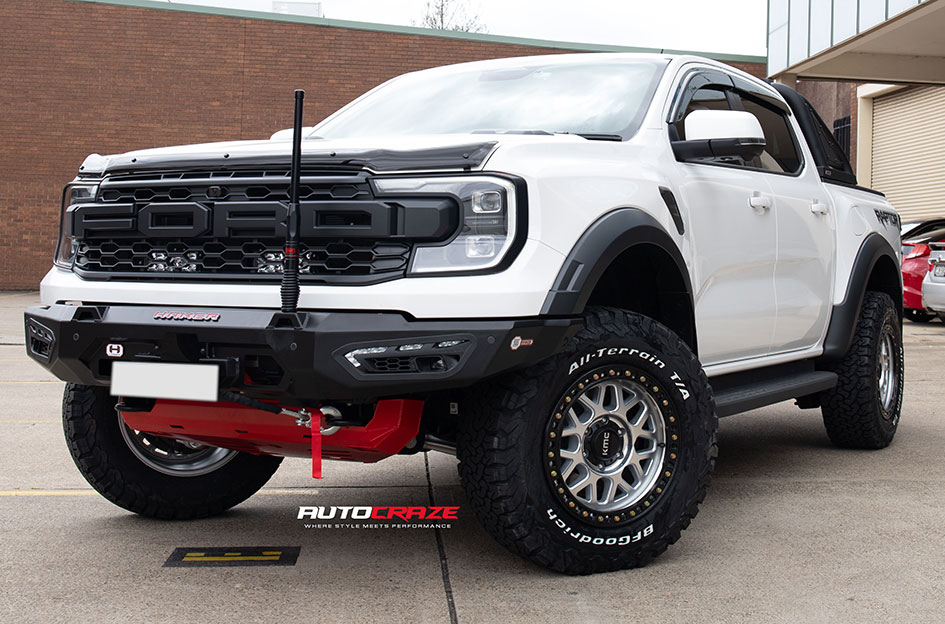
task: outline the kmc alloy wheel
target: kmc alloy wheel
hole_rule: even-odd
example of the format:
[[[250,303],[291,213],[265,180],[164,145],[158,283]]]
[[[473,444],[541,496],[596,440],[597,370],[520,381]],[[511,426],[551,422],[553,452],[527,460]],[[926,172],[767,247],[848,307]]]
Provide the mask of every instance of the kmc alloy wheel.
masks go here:
[[[664,489],[677,456],[676,447],[675,419],[669,399],[663,396],[665,392],[642,372],[628,367],[600,367],[572,384],[550,417],[547,429],[546,473],[555,494],[575,517],[611,524],[627,522],[647,508]]]

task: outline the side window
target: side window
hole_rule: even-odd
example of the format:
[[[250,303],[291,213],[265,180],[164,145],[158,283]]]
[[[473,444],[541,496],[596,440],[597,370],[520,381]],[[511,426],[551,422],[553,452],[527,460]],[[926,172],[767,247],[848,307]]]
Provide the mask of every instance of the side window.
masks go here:
[[[840,171],[848,172],[852,174],[852,170],[849,163],[847,156],[823,121],[810,104],[807,105],[817,131],[819,141],[824,152],[827,167]]]
[[[727,99],[725,91],[714,87],[704,87],[697,90],[693,95],[682,118],[675,125],[676,133],[680,140],[685,140],[685,121],[689,114],[696,110],[730,110],[730,106]]]
[[[746,164],[746,166],[779,173],[795,173],[800,170],[801,162],[793,132],[784,114],[777,110],[747,95],[741,95],[741,100],[744,110],[751,113],[758,119],[764,134],[766,145],[765,150],[762,154]]]

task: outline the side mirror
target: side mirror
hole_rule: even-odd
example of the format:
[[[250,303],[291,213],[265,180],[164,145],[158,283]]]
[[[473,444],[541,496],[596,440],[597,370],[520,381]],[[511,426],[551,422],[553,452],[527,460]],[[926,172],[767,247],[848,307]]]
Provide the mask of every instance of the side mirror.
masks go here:
[[[677,160],[688,161],[711,158],[740,158],[747,161],[759,156],[764,150],[766,144],[760,123],[754,115],[745,111],[717,110],[698,110],[690,113],[685,119],[685,130],[686,140],[672,142],[672,147]]]

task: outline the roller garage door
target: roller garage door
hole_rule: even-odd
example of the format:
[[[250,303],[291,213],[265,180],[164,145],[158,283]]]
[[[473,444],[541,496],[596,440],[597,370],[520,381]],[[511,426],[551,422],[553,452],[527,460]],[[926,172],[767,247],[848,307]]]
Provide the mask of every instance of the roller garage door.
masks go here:
[[[918,86],[904,89],[874,99],[873,110],[872,187],[886,194],[890,202],[899,212],[903,222],[920,220],[924,218],[945,216],[945,87]]]

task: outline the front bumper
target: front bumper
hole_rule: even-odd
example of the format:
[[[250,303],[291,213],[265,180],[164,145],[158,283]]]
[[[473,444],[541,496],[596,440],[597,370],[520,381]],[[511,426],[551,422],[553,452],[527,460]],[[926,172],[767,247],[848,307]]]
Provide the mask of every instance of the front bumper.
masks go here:
[[[109,385],[113,361],[133,361],[217,364],[220,368],[221,390],[239,391],[254,397],[365,402],[469,385],[494,374],[535,363],[555,353],[580,327],[580,319],[545,319],[412,321],[398,313],[340,312],[303,312],[293,317],[267,309],[84,305],[78,306],[57,304],[30,308],[25,312],[26,353],[64,381],[94,385]],[[359,349],[374,349],[373,353],[353,356],[360,366],[354,366],[347,355]]]

